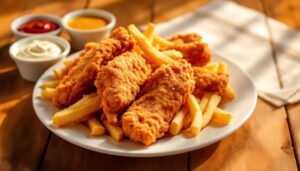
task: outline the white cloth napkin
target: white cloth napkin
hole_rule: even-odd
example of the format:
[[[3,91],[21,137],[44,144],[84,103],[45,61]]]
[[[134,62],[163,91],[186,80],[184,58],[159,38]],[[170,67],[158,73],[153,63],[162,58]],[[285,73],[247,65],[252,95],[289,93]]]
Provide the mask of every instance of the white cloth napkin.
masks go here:
[[[300,33],[292,30],[283,24],[270,18],[266,18],[263,14],[241,6],[231,1],[216,0],[205,6],[166,22],[157,24],[156,33],[168,37],[180,33],[184,33],[197,32],[203,37],[203,41],[207,43],[214,53],[226,58],[229,58],[237,63],[249,73],[254,81],[260,97],[277,106],[281,106],[286,104],[298,102],[300,99],[300,43]],[[270,40],[271,36],[275,47],[275,57],[274,59]],[[268,31],[267,22],[271,29],[271,33]],[[276,69],[275,59],[279,65]],[[278,77],[282,82],[282,89],[281,87]]]

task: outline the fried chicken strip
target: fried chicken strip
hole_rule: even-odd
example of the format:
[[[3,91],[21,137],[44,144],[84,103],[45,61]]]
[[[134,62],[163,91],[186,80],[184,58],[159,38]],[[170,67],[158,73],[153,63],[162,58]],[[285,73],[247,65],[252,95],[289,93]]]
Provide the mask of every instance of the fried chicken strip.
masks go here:
[[[193,94],[199,97],[201,97],[202,96],[204,92],[214,92],[222,95],[222,93],[224,93],[226,87],[229,81],[229,79],[228,74],[214,72],[204,68],[198,67],[193,67],[194,73],[194,77],[196,82],[195,87]]]
[[[175,113],[179,110],[181,105],[185,102],[189,94],[193,91],[195,83],[193,75],[193,70],[190,64],[185,60],[179,60],[167,65],[163,65],[154,71],[146,82],[144,88],[142,89],[140,97],[136,100],[122,116],[122,127],[125,133],[131,140],[144,143],[145,145],[149,145],[155,142],[157,138],[162,137],[166,131],[168,131],[170,121],[171,121]]]
[[[86,48],[74,62],[70,69],[68,67],[68,71],[64,73],[64,76],[60,83],[57,87],[53,97],[53,102],[56,106],[60,107],[64,107],[68,106],[72,104],[78,100],[85,94],[89,93],[95,89],[94,84],[95,79],[97,74],[102,66],[106,65],[107,62],[124,52],[129,51],[134,47],[134,41],[125,28],[118,28],[113,31],[110,38],[103,40],[98,43],[86,47]]]
[[[161,49],[163,50],[167,50],[174,49],[180,51],[185,59],[194,66],[203,66],[207,64],[211,60],[212,56],[212,54],[207,44],[202,42],[201,38],[198,34],[194,33],[189,34],[177,35],[176,35],[168,39],[173,42],[174,42],[174,45],[165,49]]]
[[[140,90],[140,88],[144,83],[150,74],[152,70],[150,65],[146,63],[145,59],[137,53],[133,52],[126,52],[115,58],[111,61],[109,61],[107,65],[101,68],[97,76],[95,83],[97,90],[98,95],[102,100],[103,110],[109,123],[113,124],[117,124],[117,117],[119,112],[126,107],[133,101]]]

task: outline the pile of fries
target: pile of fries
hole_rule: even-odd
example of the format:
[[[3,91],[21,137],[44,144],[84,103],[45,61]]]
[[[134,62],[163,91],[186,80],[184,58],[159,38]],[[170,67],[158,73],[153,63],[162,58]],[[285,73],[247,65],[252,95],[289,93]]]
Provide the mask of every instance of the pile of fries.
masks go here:
[[[186,104],[182,106],[179,112],[175,114],[173,119],[170,124],[169,131],[170,135],[178,135],[182,130],[186,136],[193,137],[199,134],[201,130],[209,124],[215,126],[225,126],[229,124],[232,119],[232,114],[220,108],[221,101],[226,101],[234,99],[236,93],[228,82],[225,92],[222,96],[216,93],[206,92],[200,99],[191,94],[188,98]],[[53,123],[56,127],[61,127],[72,124],[85,123],[90,130],[90,136],[101,136],[106,132],[116,140],[119,141],[125,136],[121,127],[109,124],[104,118],[104,116],[101,112],[101,101],[95,92],[87,95],[72,105],[54,114],[52,119]],[[174,42],[169,41],[155,34],[154,33],[155,24],[150,23],[144,33],[141,33],[137,27],[129,24],[128,28],[129,32],[133,36],[137,43],[134,50],[139,53],[149,61],[153,67],[157,67],[163,64],[168,64],[183,57],[181,52],[174,50],[160,51],[159,47],[165,47],[172,46]],[[53,69],[54,81],[45,82],[43,85],[43,90],[41,95],[44,99],[51,100],[56,87],[62,78],[63,70]],[[203,67],[207,69],[216,72],[228,74],[227,65],[222,62],[217,63],[210,63]],[[64,64],[66,66],[70,65],[73,61],[65,61]]]

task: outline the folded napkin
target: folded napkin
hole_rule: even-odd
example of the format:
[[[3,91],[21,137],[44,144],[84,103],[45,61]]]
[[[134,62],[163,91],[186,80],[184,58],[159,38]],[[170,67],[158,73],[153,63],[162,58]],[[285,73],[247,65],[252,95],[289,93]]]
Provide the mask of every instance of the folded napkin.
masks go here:
[[[300,33],[292,30],[283,24],[270,18],[266,18],[263,14],[241,6],[231,1],[216,0],[205,6],[166,22],[157,24],[156,31],[160,35],[168,37],[180,33],[184,33],[197,32],[203,37],[203,41],[207,43],[214,53],[225,58],[229,58],[238,64],[249,73],[254,81],[260,97],[277,106],[281,106],[286,104],[298,102],[300,99],[300,80],[298,77],[300,73],[300,54],[299,50],[300,40]],[[270,37],[276,50],[272,52]],[[268,31],[267,23],[269,24],[271,32]],[[275,61],[278,64],[276,68]]]

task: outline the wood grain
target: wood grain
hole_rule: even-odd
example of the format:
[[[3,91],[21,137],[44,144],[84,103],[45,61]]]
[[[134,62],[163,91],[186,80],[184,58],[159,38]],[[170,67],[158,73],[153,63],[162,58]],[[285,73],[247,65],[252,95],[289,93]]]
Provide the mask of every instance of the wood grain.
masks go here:
[[[275,1],[269,0],[262,0],[265,10],[267,16],[273,18],[282,22],[292,28],[299,31],[300,29],[300,5],[299,1],[287,0],[279,0]],[[298,104],[291,105],[287,105],[287,109],[288,119],[290,126],[290,130],[296,154],[297,164],[298,162],[298,169],[300,166],[300,114],[299,116],[300,110],[300,103],[296,103]],[[279,57],[281,54],[280,50],[277,49],[275,44],[273,47],[273,50],[276,57]],[[275,33],[271,24],[269,25],[271,32],[271,34],[275,34]]]
[[[11,170],[37,170],[41,159],[43,155],[43,151],[46,144],[49,132],[41,123],[36,116],[32,106],[32,100],[31,100],[34,83],[23,80],[18,72],[14,63],[10,58],[8,52],[9,44],[13,37],[9,30],[8,26],[13,19],[20,15],[35,12],[49,12],[58,14],[62,14],[72,9],[85,6],[83,1],[66,1],[57,0],[55,1],[40,1],[36,0],[30,1],[23,1],[11,0],[6,2],[5,0],[6,6],[1,6],[0,9],[5,20],[2,20],[2,15],[1,18],[1,26],[3,21],[4,28],[4,32],[1,31],[0,38],[4,45],[0,55],[0,109],[3,120],[1,121],[0,130],[0,170],[10,171]]]
[[[162,22],[184,14],[197,8],[210,2],[208,1],[210,0],[188,0],[184,1],[180,0],[167,1],[163,0],[156,0],[154,11],[155,13],[154,22]]]
[[[87,171],[98,170],[107,170],[142,171],[150,171],[154,170],[161,171],[171,170],[178,171],[183,171],[187,169],[187,154],[171,156],[164,157],[144,158],[119,157],[117,156],[107,155],[87,150],[69,143],[63,140],[56,136],[52,136],[43,165],[42,170],[50,171],[55,170],[83,170]]]
[[[192,152],[191,157],[191,170],[207,170],[205,171],[216,170],[228,171],[235,170],[256,170],[254,171],[267,170],[278,171],[287,170],[292,171],[297,169],[290,138],[284,108],[276,109],[259,98],[256,109],[250,119],[237,131],[228,137],[221,141],[208,147]]]
[[[12,0],[8,1],[1,1],[0,12],[1,29],[0,34],[0,48],[3,47],[11,41],[9,38],[11,38],[11,34],[10,27],[11,22],[17,17],[21,15],[28,6],[30,0],[23,0],[18,2],[17,0]]]
[[[297,164],[298,164],[298,168],[300,168],[300,115],[299,117],[300,109],[300,103],[295,103],[297,104],[290,105],[289,104],[287,108],[288,112],[288,117],[290,125],[292,137],[296,154]]]
[[[280,21],[286,24],[290,27],[296,30],[300,30],[300,5],[299,1],[291,0],[261,0],[264,5],[266,9],[266,15],[270,17]]]
[[[90,8],[95,8],[107,10],[114,14],[116,16],[117,22],[116,26],[121,26],[126,27],[130,24],[135,24],[138,26],[148,23],[151,19],[151,10],[153,1],[151,0],[143,0],[142,2],[138,0],[119,0],[105,1],[91,0],[89,7]]]
[[[17,17],[21,15],[28,6],[28,1],[22,1],[17,3],[16,1],[5,1],[1,6],[0,14],[1,18],[0,46],[2,46],[0,53],[0,80],[1,84],[0,93],[0,109],[2,118],[0,128],[0,170],[33,170],[37,168],[43,147],[46,141],[46,137],[48,132],[40,123],[37,119],[33,111],[31,101],[31,93],[33,84],[25,81],[21,78],[16,69],[8,54],[8,49],[10,41],[12,37],[10,31],[10,23]],[[25,159],[24,155],[28,156]]]

